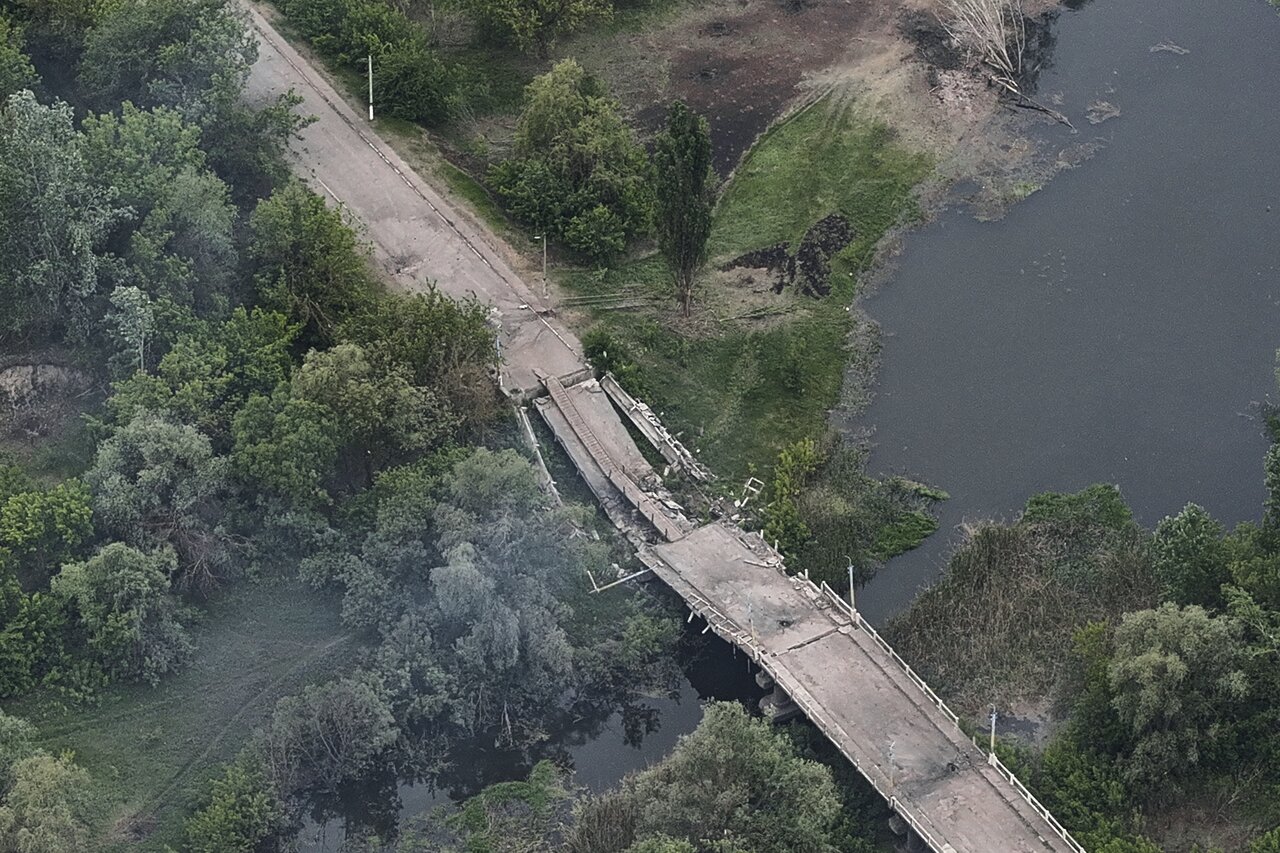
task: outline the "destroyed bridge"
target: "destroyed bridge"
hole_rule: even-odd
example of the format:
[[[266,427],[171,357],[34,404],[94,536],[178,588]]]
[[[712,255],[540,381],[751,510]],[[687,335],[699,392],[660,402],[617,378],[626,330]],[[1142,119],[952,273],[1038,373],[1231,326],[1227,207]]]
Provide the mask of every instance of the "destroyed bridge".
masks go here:
[[[742,651],[760,668],[756,680],[773,691],[760,704],[776,718],[800,712],[816,725],[876,789],[911,832],[908,844],[942,853],[1019,853],[1084,850],[994,754],[985,752],[961,729],[960,720],[859,613],[828,586],[786,573],[780,554],[759,536],[721,520],[699,526],[691,523],[661,486],[661,479],[640,451],[619,415],[624,416],[673,466],[702,481],[710,475],[665,428],[650,409],[627,394],[609,374],[597,381],[587,370],[566,378],[542,377],[546,393],[531,400],[611,520],[629,537],[643,565],[683,598],[695,618]]]

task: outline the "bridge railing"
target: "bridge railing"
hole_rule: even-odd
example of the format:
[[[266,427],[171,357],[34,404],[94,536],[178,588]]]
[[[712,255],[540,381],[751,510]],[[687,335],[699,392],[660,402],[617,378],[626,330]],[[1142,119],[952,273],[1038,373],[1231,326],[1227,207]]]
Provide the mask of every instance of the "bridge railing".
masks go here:
[[[943,714],[960,730],[959,718],[933,690],[878,633],[849,602],[839,595],[824,581],[820,586],[820,592],[828,599],[858,627],[866,632],[882,650],[889,654],[908,677]],[[1075,853],[1087,853],[1086,849],[1081,846],[1052,814],[1000,760],[992,751],[987,756],[987,763],[1012,785],[1015,791],[1046,823],[1053,832]],[[902,816],[912,822],[909,814],[901,811]],[[976,741],[970,736],[970,741],[979,749]]]
[[[837,608],[851,619],[855,625],[865,631],[882,650],[889,654],[907,676],[925,696],[959,729],[959,718],[934,691],[893,648],[849,603],[836,593],[824,580],[821,584],[821,591]]]
[[[996,754],[993,752],[988,754],[988,764],[997,770],[1003,778],[1009,781],[1022,798],[1041,816],[1055,833],[1076,853],[1088,853],[1085,849],[1079,844],[1052,814],[1023,784],[1010,769],[1002,763]]]

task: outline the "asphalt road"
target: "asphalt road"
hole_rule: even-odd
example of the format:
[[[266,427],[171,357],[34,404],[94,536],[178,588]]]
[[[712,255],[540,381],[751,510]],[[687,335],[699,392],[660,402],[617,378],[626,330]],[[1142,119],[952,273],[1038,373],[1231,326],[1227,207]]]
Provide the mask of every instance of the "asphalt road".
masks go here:
[[[537,387],[539,375],[563,376],[584,367],[580,344],[568,330],[547,313],[540,286],[529,286],[504,260],[499,239],[468,215],[456,209],[396,155],[390,146],[377,136],[367,119],[350,108],[317,70],[309,66],[257,10],[250,7],[247,14],[260,42],[259,58],[248,81],[248,98],[259,103],[292,89],[304,99],[299,111],[317,118],[291,147],[296,172],[331,203],[343,205],[365,228],[365,237],[373,243],[375,258],[397,288],[422,291],[433,280],[440,290],[456,298],[472,296],[491,306],[499,326],[503,388],[523,392]]]

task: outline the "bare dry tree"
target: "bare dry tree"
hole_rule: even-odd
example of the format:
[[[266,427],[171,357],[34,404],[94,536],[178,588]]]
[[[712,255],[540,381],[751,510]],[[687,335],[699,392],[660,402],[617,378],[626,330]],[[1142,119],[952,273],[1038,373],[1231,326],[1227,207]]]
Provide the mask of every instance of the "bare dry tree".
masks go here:
[[[1030,98],[1022,89],[1023,63],[1027,45],[1026,21],[1022,0],[942,0],[946,15],[940,17],[940,22],[949,35],[978,58],[982,65],[991,70],[990,81],[1012,95],[1018,104],[1044,112],[1070,127],[1075,128],[1064,115]]]

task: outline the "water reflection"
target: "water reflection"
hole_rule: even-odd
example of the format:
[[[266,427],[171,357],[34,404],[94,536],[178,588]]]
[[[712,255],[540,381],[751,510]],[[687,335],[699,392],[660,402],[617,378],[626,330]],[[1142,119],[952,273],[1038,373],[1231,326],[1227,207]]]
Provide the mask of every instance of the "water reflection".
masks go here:
[[[466,799],[493,783],[523,779],[538,760],[548,759],[574,771],[574,782],[596,793],[615,785],[627,774],[659,761],[671,751],[679,736],[694,730],[701,718],[703,703],[713,700],[743,701],[754,707],[763,694],[749,674],[746,658],[714,635],[686,629],[679,654],[682,677],[670,694],[655,696],[628,696],[574,714],[567,712],[549,723],[547,740],[526,749],[498,746],[497,731],[481,735],[449,749],[449,766],[439,772],[405,779],[389,769],[314,802],[299,841],[302,853],[337,853],[347,836],[393,838],[403,819]]]

